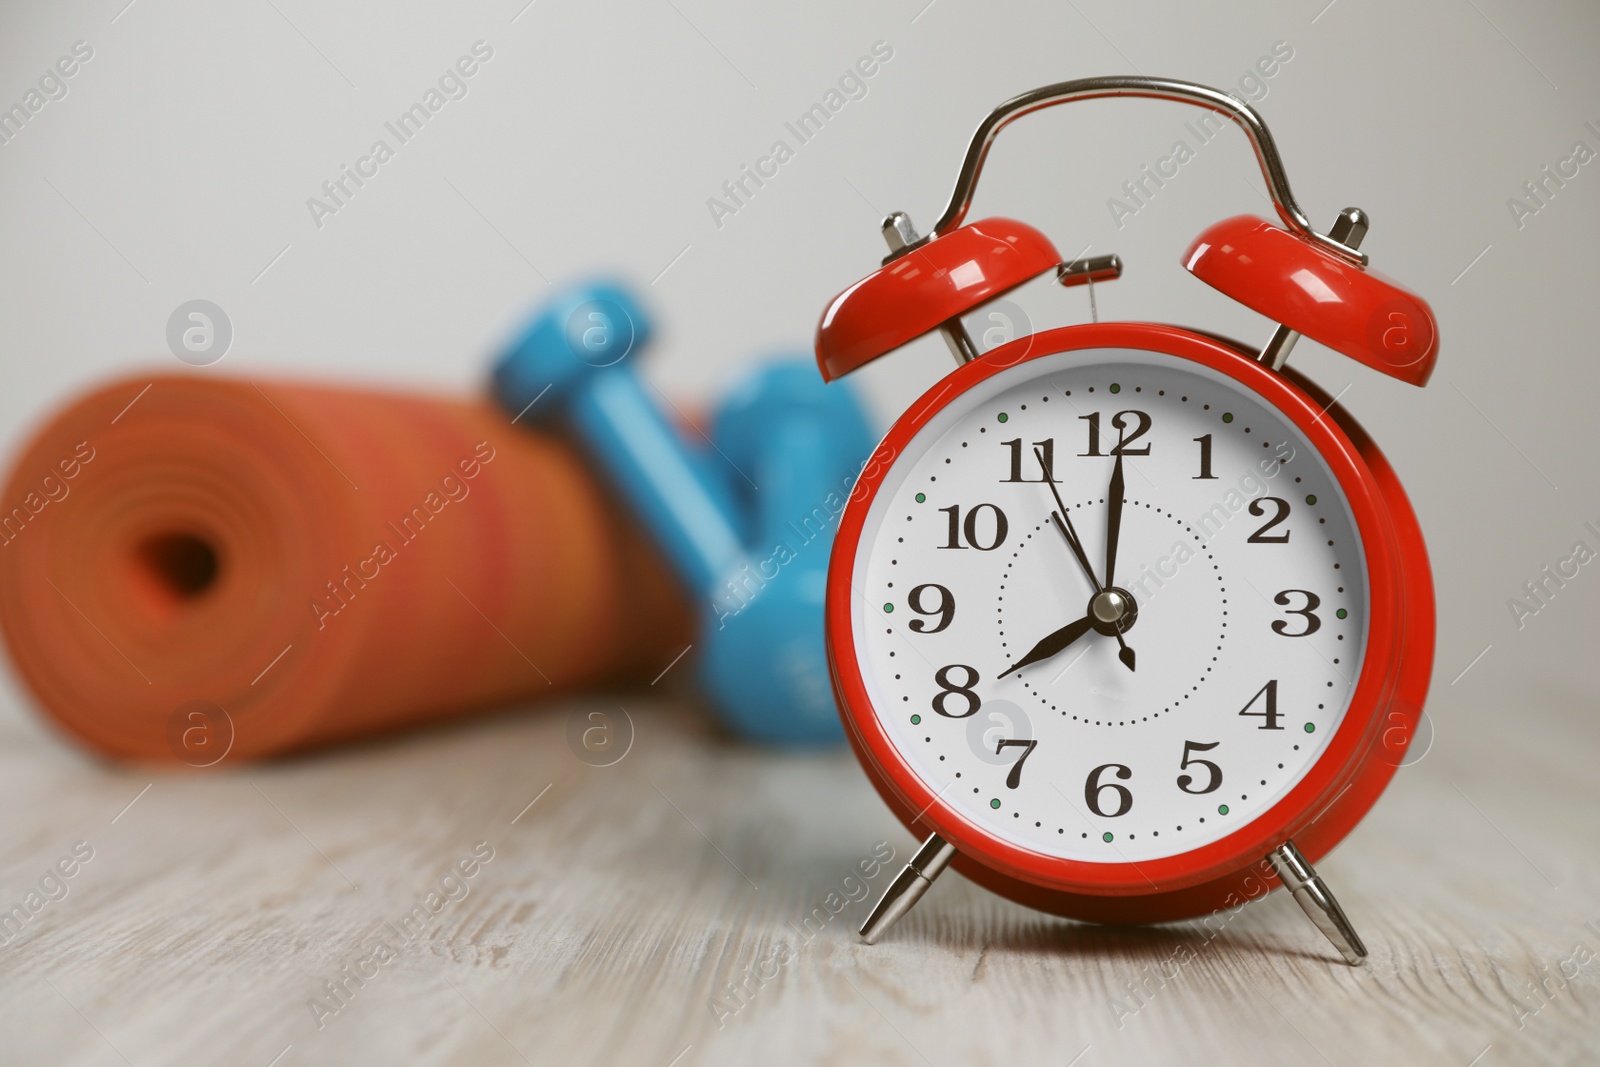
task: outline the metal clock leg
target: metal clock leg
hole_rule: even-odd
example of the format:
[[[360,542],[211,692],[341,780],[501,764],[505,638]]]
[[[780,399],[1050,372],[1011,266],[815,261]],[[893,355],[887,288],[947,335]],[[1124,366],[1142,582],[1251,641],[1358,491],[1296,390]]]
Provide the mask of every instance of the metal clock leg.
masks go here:
[[[868,944],[874,944],[884,932],[910,910],[947,866],[956,853],[955,847],[942,839],[939,835],[933,834],[927,838],[909,862],[887,889],[860,930],[860,937]]]
[[[1305,913],[1340,951],[1348,963],[1354,966],[1363,964],[1368,954],[1362,941],[1326,884],[1292,841],[1286,841],[1266,857],[1283,883],[1291,891]]]

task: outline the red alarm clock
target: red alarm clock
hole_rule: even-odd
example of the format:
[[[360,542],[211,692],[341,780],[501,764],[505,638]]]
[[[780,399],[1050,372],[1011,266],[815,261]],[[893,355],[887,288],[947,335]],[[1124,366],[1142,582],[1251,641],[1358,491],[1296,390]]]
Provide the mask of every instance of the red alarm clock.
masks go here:
[[[1426,383],[1438,353],[1435,317],[1423,300],[1366,267],[1364,213],[1347,208],[1327,235],[1314,230],[1294,201],[1270,132],[1249,104],[1217,89],[1167,79],[1116,77],[1051,84],[1002,104],[974,133],[949,205],[926,238],[900,213],[883,223],[891,251],[883,266],[836,297],[821,317],[815,348],[824,378],[834,379],[929,331],[940,331],[961,363],[898,419],[861,475],[836,534],[827,588],[828,648],[847,736],[881,796],[923,844],[861,929],[869,943],[912,906],[946,865],[1020,904],[1079,919],[1121,923],[1180,919],[1232,907],[1282,883],[1352,964],[1366,957],[1360,939],[1313,866],[1355,826],[1389,782],[1417,725],[1431,672],[1435,624],[1430,568],[1418,522],[1394,472],[1372,440],[1332,397],[1283,363],[1300,333],[1415,386]],[[1198,104],[1241,125],[1253,145],[1282,225],[1243,215],[1211,226],[1189,248],[1182,263],[1201,280],[1281,324],[1261,351],[1212,334],[1158,323],[1092,322],[1020,337],[980,356],[960,317],[1048,270],[1067,286],[1118,277],[1116,256],[1065,263],[1042,232],[1009,218],[963,223],[988,147],[1005,124],[1040,107],[1118,95]]]

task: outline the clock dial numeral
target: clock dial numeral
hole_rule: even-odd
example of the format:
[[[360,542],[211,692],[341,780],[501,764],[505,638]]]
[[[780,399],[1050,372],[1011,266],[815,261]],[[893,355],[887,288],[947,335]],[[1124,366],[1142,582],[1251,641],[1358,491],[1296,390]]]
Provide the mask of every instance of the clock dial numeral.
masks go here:
[[[1221,785],[1223,777],[1221,768],[1216,764],[1205,759],[1191,758],[1191,752],[1207,752],[1217,748],[1221,742],[1204,743],[1185,741],[1183,755],[1178,769],[1182,770],[1197,766],[1206,768],[1209,774],[1209,780],[1203,788],[1190,788],[1194,783],[1194,778],[1188,774],[1177,776],[1176,783],[1180,790],[1195,795],[1200,795],[1216,791]]]
[[[934,680],[941,690],[931,699],[932,710],[941,716],[958,719],[970,717],[977,712],[982,705],[982,700],[973,689],[980,679],[979,672],[973,667],[962,664],[950,664],[936,671]],[[951,696],[959,696],[966,702],[965,710],[956,713],[946,709]],[[952,680],[951,675],[954,671],[966,672],[966,682],[958,684]]]
[[[1123,780],[1131,779],[1132,770],[1124,765],[1111,763],[1100,765],[1090,772],[1085,785],[1085,799],[1087,807],[1094,815],[1110,818],[1125,815],[1133,807],[1133,796],[1128,788],[1115,782],[1100,782],[1101,775],[1108,770],[1113,771],[1115,778]],[[1117,796],[1117,808],[1109,812],[1102,809],[1099,800],[1105,790],[1112,790]]]
[[[938,616],[938,623],[930,626],[924,619],[911,619],[908,626],[913,632],[931,634],[941,632],[949,627],[955,616],[955,599],[951,591],[943,585],[929,583],[916,586],[910,590],[907,602],[912,611],[925,616]],[[924,594],[930,590],[937,591],[937,605],[931,608],[924,605]]]
[[[1118,412],[1112,417],[1111,424],[1118,432],[1118,441],[1110,455],[1150,455],[1150,445],[1146,444],[1140,448],[1131,447],[1135,441],[1142,437],[1150,430],[1152,423],[1151,417],[1143,411],[1129,409]],[[1088,423],[1088,451],[1079,455],[1087,457],[1095,457],[1107,455],[1101,451],[1101,412],[1095,412],[1078,418]],[[1130,432],[1130,422],[1134,427]]]
[[[1251,699],[1238,714],[1242,716],[1261,717],[1265,720],[1259,729],[1266,730],[1280,730],[1284,728],[1278,723],[1279,713],[1277,709],[1277,693],[1278,681],[1274,679],[1266,683]],[[1251,711],[1250,708],[1265,695],[1264,711]]]
[[[1292,632],[1289,628],[1289,623],[1285,620],[1274,620],[1271,625],[1272,631],[1279,635],[1290,637],[1306,637],[1318,631],[1322,624],[1320,617],[1314,613],[1321,603],[1320,598],[1309,590],[1289,589],[1277,593],[1273,600],[1276,604],[1286,607],[1292,603],[1290,594],[1298,594],[1306,599],[1302,607],[1289,609],[1285,614],[1302,616],[1305,620],[1305,628]]]
[[[1248,509],[1250,514],[1259,518],[1266,514],[1265,504],[1272,504],[1276,513],[1247,539],[1248,543],[1267,543],[1288,544],[1290,537],[1290,530],[1285,530],[1280,534],[1269,534],[1268,531],[1281,524],[1289,517],[1290,505],[1286,500],[1275,497],[1265,497],[1250,501]]]
[[[1191,480],[1215,480],[1216,476],[1212,472],[1212,434],[1205,434],[1192,439],[1200,445],[1200,454],[1199,463],[1200,473],[1194,476]]]
[[[1021,775],[1024,763],[1037,745],[1038,740],[1010,739],[997,739],[996,755],[1000,755],[1005,748],[1012,747],[1020,747],[1024,750],[1013,765],[1006,779],[1006,786],[1011,789],[1018,789],[1021,783]]]
[[[1010,451],[1009,477],[1002,479],[1002,483],[1021,483],[1025,482],[1042,483],[1053,481],[1053,463],[1054,439],[1050,438],[1035,442],[1029,452],[1037,457],[1038,451],[1043,453],[1040,477],[1023,478],[1024,457],[1023,440],[1019,438],[1000,443]]]
[[[1005,513],[996,505],[984,502],[969,509],[963,522],[961,518],[959,504],[938,510],[948,515],[948,532],[947,543],[938,547],[944,549],[961,549],[969,547],[982,551],[993,551],[1005,542],[1008,532],[1008,523]],[[994,518],[989,525],[989,543],[983,543],[984,532],[980,527],[979,516],[986,511],[991,512]]]

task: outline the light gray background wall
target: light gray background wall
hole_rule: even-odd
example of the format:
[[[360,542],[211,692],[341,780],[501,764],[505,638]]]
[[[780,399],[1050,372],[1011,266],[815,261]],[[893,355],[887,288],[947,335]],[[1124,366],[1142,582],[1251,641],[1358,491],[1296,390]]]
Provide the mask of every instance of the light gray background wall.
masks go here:
[[[164,344],[165,321],[178,303],[204,297],[226,308],[236,333],[231,352],[207,374],[303,375],[461,391],[476,387],[490,351],[551,282],[611,269],[647,288],[663,329],[647,371],[672,394],[708,399],[757,354],[806,347],[824,301],[877,263],[879,216],[902,208],[927,225],[941,208],[970,129],[994,103],[1039,83],[1132,70],[1232,87],[1279,40],[1294,48],[1258,105],[1277,134],[1300,201],[1322,226],[1347,203],[1370,211],[1372,263],[1431,299],[1442,324],[1443,358],[1426,391],[1395,383],[1304,341],[1293,360],[1344,401],[1386,448],[1414,497],[1433,551],[1442,620],[1432,714],[1441,742],[1456,730],[1516,732],[1518,720],[1592,696],[1600,566],[1588,566],[1519,632],[1506,601],[1581,538],[1600,548],[1583,523],[1600,518],[1594,326],[1600,162],[1589,164],[1520,228],[1506,201],[1580,140],[1600,151],[1599,8],[1575,0],[1189,4],[1076,2],[990,5],[961,0],[753,5],[698,0],[319,3],[308,0],[79,0],[0,7],[0,106],[15,103],[80,39],[95,55],[0,154],[0,452],[12,453],[31,424],[99,377],[141,367],[180,369]],[[1177,257],[1203,225],[1228,214],[1268,210],[1243,136],[1215,141],[1119,230],[1105,205],[1124,180],[1168,151],[1194,113],[1166,104],[1114,102],[1043,114],[1008,132],[994,153],[975,210],[1016,215],[1046,229],[1065,252],[1120,252],[1128,273],[1098,292],[1101,317],[1162,319],[1264,339],[1267,323],[1186,276]],[[317,228],[305,203],[479,39],[495,51],[468,86],[339,213]],[[759,156],[879,40],[894,57],[737,215],[716,226],[705,201]],[[859,376],[885,421],[949,367],[941,344],[925,339]],[[1019,299],[1039,326],[1083,319],[1084,295],[1031,286]],[[13,681],[3,696],[7,714],[30,714]]]

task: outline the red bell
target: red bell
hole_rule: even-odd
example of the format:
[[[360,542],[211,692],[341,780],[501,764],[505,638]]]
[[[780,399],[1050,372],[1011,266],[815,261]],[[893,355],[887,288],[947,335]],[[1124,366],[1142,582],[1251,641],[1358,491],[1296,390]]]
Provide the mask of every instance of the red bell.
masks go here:
[[[1017,220],[995,217],[972,223],[935,237],[905,252],[834,298],[823,313],[816,333],[816,354],[823,378],[831,381],[916,338],[1051,269],[1061,260],[1049,239],[1038,230]]]
[[[1437,322],[1427,302],[1378,273],[1349,262],[1253,215],[1240,215],[1212,225],[1197,238],[1184,257],[1184,267],[1201,280],[1248,307],[1289,328],[1381,372],[1417,386],[1426,384],[1438,356]]]

